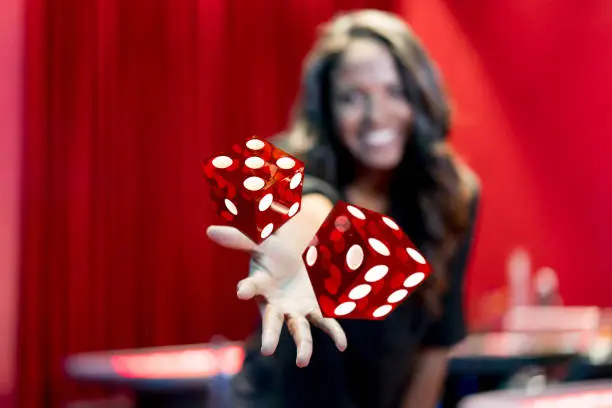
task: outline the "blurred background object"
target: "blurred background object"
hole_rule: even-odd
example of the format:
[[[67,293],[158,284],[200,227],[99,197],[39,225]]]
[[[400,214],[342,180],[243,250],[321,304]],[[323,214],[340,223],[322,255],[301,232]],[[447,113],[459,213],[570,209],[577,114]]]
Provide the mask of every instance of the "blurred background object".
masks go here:
[[[530,305],[532,298],[531,275],[531,260],[528,252],[522,248],[518,248],[511,253],[508,260],[507,269],[507,274],[506,278],[509,286],[509,297],[507,307],[511,308]]]
[[[552,268],[546,267],[541,267],[536,273],[534,279],[534,288],[536,297],[535,302],[536,304],[544,306],[548,305],[550,306],[561,305],[563,302],[559,293],[559,284],[557,274]]]
[[[235,300],[233,293],[247,261],[212,246],[204,237],[204,228],[214,217],[199,170],[199,162],[228,143],[253,134],[272,135],[285,126],[297,88],[302,59],[311,44],[317,26],[341,10],[371,7],[398,12],[411,23],[439,64],[455,103],[453,142],[482,179],[483,199],[480,226],[467,288],[469,323],[475,332],[503,331],[507,312],[515,306],[591,306],[599,308],[598,325],[578,334],[479,334],[461,346],[491,365],[491,346],[497,362],[512,362],[504,346],[530,356],[533,344],[575,359],[569,364],[567,378],[607,377],[611,334],[611,299],[608,233],[612,228],[612,164],[612,123],[607,119],[612,109],[612,2],[602,0],[582,2],[442,0],[354,0],[306,2],[279,0],[132,0],[5,0],[0,3],[0,315],[0,406],[10,403],[6,396],[16,395],[19,407],[57,407],[91,398],[102,402],[116,394],[106,387],[84,386],[65,377],[63,360],[74,353],[207,342],[215,334],[241,341],[257,322],[256,306]],[[527,312],[523,325],[534,324]]]

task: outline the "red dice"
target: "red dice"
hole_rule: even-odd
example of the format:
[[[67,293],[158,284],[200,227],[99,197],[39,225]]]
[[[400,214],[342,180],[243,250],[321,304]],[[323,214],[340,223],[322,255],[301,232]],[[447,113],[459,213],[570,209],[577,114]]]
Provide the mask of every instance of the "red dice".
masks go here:
[[[382,320],[429,276],[430,266],[424,258],[394,220],[378,213],[340,201],[332,210],[303,254],[303,259],[321,310],[325,317]]]
[[[259,244],[300,211],[304,169],[304,163],[263,139],[251,138],[242,143],[232,146],[231,152],[219,154],[205,162],[203,167],[205,176],[212,188],[211,197],[216,204],[218,213],[231,225],[237,228],[254,241]]]

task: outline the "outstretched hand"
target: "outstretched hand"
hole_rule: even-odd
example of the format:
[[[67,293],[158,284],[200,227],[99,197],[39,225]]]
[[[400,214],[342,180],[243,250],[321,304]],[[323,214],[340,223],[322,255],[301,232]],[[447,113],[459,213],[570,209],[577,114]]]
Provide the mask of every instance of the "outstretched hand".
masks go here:
[[[249,252],[259,266],[237,284],[237,297],[244,300],[260,297],[264,300],[262,343],[261,353],[265,355],[272,355],[277,347],[282,327],[285,321],[297,347],[296,365],[300,367],[308,365],[312,354],[313,346],[310,323],[326,332],[333,340],[339,350],[343,351],[347,345],[346,335],[338,322],[334,319],[323,317],[317,302],[311,283],[299,252],[294,248],[273,235],[261,244],[257,245],[236,228],[225,226],[210,226],[207,230],[207,236],[222,247]]]

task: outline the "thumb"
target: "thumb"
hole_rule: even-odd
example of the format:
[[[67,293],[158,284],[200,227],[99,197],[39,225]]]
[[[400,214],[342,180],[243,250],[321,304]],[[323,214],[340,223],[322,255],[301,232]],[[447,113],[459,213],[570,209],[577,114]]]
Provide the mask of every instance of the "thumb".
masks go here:
[[[207,236],[214,242],[219,245],[227,248],[240,250],[248,252],[252,252],[257,249],[257,245],[239,230],[233,227],[225,226],[209,226],[207,229]]]

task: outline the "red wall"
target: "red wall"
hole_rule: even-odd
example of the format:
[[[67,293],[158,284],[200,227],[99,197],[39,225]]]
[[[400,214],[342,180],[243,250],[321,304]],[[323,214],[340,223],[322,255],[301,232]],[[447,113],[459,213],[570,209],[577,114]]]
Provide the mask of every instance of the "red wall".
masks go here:
[[[21,130],[21,63],[22,41],[22,0],[2,0],[0,4],[0,62],[0,407],[7,403],[7,396],[12,393],[14,376],[13,368],[15,339],[17,274],[19,193],[19,173]]]
[[[519,0],[505,1],[449,0],[405,0],[403,7],[405,15],[438,61],[446,78],[456,106],[456,130],[454,139],[459,149],[480,175],[484,186],[481,232],[474,258],[474,264],[467,290],[472,319],[479,317],[476,306],[482,294],[505,284],[505,260],[514,248],[523,246],[530,254],[534,268],[549,266],[558,271],[561,294],[566,304],[594,304],[612,306],[609,253],[612,224],[612,81],[612,3],[608,0],[569,1]]]

